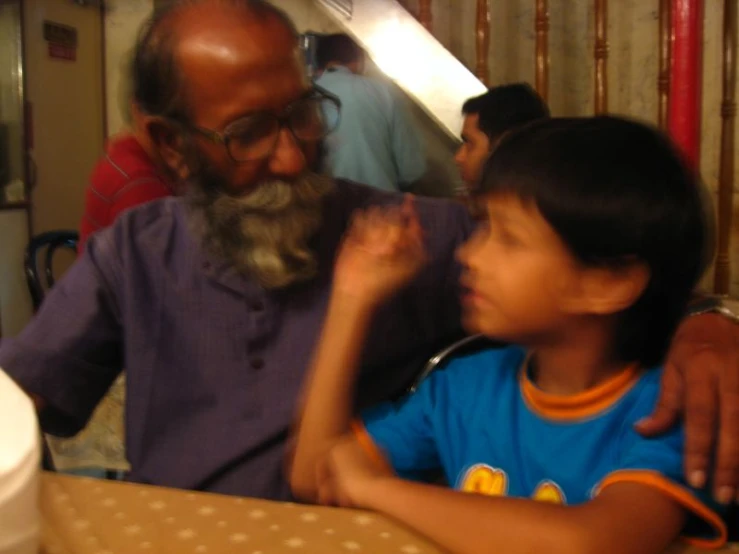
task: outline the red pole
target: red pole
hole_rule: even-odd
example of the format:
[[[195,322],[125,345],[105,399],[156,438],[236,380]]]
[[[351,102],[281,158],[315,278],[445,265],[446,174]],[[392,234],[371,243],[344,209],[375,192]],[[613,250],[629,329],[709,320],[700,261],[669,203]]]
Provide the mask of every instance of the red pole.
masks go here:
[[[693,167],[698,168],[700,161],[700,144],[702,68],[703,0],[672,0],[672,19],[671,23],[672,51],[668,128],[672,137]]]

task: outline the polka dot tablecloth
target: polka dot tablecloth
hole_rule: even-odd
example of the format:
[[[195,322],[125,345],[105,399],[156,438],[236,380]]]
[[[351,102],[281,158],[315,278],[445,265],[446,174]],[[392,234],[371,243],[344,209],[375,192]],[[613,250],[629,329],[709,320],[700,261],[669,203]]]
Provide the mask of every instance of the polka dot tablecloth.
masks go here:
[[[352,554],[375,553],[410,554],[437,554],[441,551],[429,542],[381,516],[364,512],[273,502],[59,475],[43,474],[41,487],[42,547],[40,554],[286,554]]]
[[[438,547],[379,515],[366,512],[281,503],[67,476],[45,473],[42,477],[41,495],[42,529],[42,554],[370,554],[440,554]],[[676,544],[665,554],[697,554],[708,552]],[[739,554],[739,548],[734,545],[717,552]]]

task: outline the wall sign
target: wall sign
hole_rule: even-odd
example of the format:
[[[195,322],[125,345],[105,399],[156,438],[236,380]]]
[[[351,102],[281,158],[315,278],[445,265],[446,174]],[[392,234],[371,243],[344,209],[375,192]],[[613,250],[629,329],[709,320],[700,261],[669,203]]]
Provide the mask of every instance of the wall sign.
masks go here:
[[[53,43],[48,43],[48,53],[51,58],[72,61],[76,61],[76,48],[66,46]]]
[[[49,21],[44,21],[43,26],[43,35],[48,44],[48,53],[51,58],[72,61],[76,61],[76,51],[78,39],[77,29],[70,26]]]

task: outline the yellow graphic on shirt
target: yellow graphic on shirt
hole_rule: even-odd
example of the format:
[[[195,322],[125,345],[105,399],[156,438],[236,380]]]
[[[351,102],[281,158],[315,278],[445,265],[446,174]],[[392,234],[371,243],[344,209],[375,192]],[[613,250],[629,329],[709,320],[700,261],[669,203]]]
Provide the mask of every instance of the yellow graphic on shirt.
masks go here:
[[[508,478],[506,474],[503,470],[489,466],[485,464],[477,464],[468,469],[462,480],[460,489],[464,492],[477,493],[492,496],[506,496],[508,489]]]
[[[545,480],[538,485],[532,497],[534,500],[562,505],[566,505],[566,499],[564,493],[560,487],[555,483],[553,481]]]
[[[461,480],[460,490],[464,492],[481,494],[491,496],[506,496],[508,492],[508,477],[505,471],[499,468],[495,468],[486,464],[475,464],[467,470]],[[567,504],[565,495],[561,487],[551,480],[543,480],[537,486],[531,498],[538,501],[563,505]]]

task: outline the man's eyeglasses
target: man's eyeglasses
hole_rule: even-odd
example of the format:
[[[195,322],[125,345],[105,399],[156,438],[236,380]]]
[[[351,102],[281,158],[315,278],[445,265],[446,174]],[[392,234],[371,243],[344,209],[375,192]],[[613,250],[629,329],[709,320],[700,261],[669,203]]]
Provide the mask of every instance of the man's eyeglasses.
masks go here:
[[[286,126],[299,142],[311,142],[320,140],[336,129],[340,120],[341,101],[336,97],[317,86],[307,95],[291,104],[279,115],[268,112],[258,112],[230,123],[222,132],[187,124],[190,129],[199,133],[214,142],[225,146],[231,158],[236,162],[251,162],[269,157],[275,151],[281,129]]]

